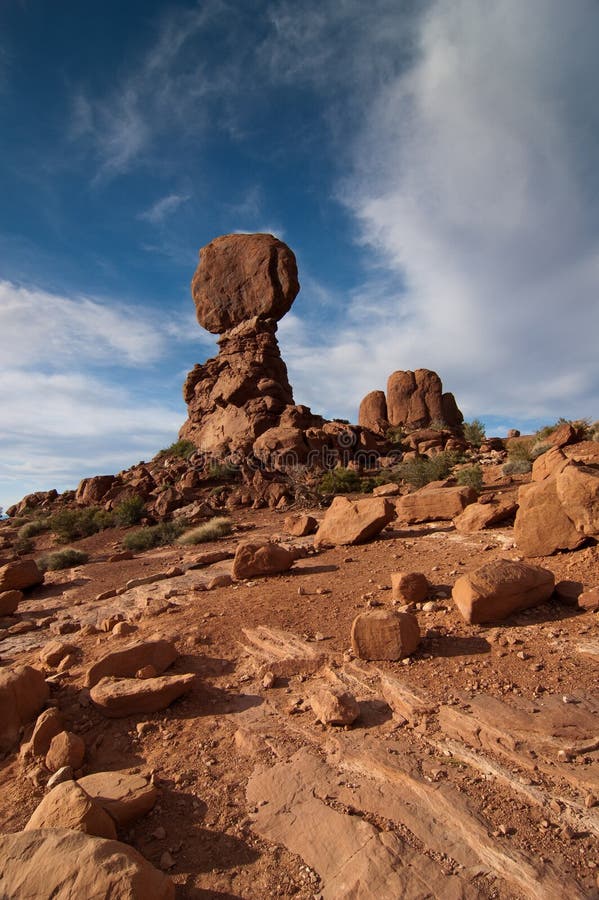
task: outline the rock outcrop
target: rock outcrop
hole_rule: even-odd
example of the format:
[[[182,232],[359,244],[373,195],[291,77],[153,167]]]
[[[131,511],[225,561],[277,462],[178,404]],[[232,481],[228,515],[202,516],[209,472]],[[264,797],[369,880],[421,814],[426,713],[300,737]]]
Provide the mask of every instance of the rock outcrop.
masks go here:
[[[360,406],[359,417],[359,425],[379,434],[383,434],[391,427],[403,426],[408,431],[430,427],[431,423],[442,424],[449,431],[461,436],[463,429],[463,416],[458,407],[453,394],[443,391],[441,379],[435,372],[427,369],[418,369],[414,371],[396,371],[388,377],[386,396],[382,391],[373,391],[364,398]]]

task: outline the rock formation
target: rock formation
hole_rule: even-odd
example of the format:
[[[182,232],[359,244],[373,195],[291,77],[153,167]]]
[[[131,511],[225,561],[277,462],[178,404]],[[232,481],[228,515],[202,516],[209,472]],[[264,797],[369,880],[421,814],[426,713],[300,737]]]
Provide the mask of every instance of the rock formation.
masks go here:
[[[443,392],[441,379],[436,373],[427,369],[418,369],[414,371],[396,371],[389,376],[386,395],[381,391],[373,391],[364,398],[360,406],[359,417],[359,425],[379,434],[384,434],[389,427],[403,426],[407,430],[415,430],[429,427],[433,423],[442,423],[446,429],[458,435],[462,435],[463,417],[452,393]]]

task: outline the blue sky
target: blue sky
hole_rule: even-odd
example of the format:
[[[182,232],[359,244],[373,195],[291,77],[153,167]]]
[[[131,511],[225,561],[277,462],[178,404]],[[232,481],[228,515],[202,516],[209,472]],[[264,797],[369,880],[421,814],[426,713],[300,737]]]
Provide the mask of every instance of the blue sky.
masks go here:
[[[477,0],[278,0],[185,2],[4,0],[0,7],[0,336],[2,342],[0,456],[0,504],[6,506],[30,490],[74,487],[83,475],[119,471],[171,443],[186,415],[180,387],[189,368],[216,352],[215,339],[196,324],[189,286],[201,245],[230,231],[271,231],[290,244],[298,258],[302,291],[278,332],[297,400],[322,414],[356,419],[359,400],[397,369],[425,367],[436,369],[468,418],[481,417],[494,434],[515,426],[527,430],[562,416],[599,418],[597,353],[599,261],[598,145],[599,7],[594,0],[498,0],[490,6]]]

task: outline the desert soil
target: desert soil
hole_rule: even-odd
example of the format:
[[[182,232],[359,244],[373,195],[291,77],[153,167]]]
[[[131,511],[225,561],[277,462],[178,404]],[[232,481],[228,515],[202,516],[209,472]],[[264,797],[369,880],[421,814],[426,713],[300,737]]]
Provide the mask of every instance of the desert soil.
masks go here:
[[[39,652],[63,623],[92,624],[119,612],[138,628],[126,639],[84,628],[59,638],[79,647],[77,663],[53,678],[52,697],[86,745],[85,771],[126,770],[152,776],[161,792],[155,809],[120,836],[157,866],[165,866],[165,850],[172,856],[170,871],[180,898],[314,898],[331,896],[332,863],[314,865],[323,857],[317,843],[330,842],[333,854],[341,851],[343,824],[366,823],[376,835],[397,836],[417,876],[423,859],[461,896],[510,899],[530,896],[552,898],[560,882],[564,899],[576,885],[581,897],[596,897],[599,871],[597,785],[599,743],[570,757],[558,748],[579,742],[575,727],[547,753],[532,725],[529,737],[506,735],[504,746],[476,748],[448,734],[439,717],[439,706],[471,713],[477,698],[492,696],[510,707],[526,708],[531,722],[556,697],[566,710],[597,709],[597,618],[554,600],[493,626],[466,625],[450,602],[451,587],[458,576],[497,557],[520,558],[509,526],[461,536],[449,522],[401,528],[395,523],[369,544],[328,550],[300,559],[290,573],[209,590],[193,590],[215,574],[231,571],[228,560],[97,602],[98,594],[123,587],[129,579],[188,565],[208,549],[233,550],[240,537],[280,538],[310,548],[313,538],[291,539],[283,533],[283,514],[267,510],[235,511],[235,532],[228,538],[196,548],[164,547],[121,562],[106,561],[120,546],[123,530],[111,529],[76,543],[91,556],[88,565],[52,574],[20,604],[18,615],[4,622],[0,664],[25,663],[39,666]],[[107,720],[90,702],[84,683],[85,668],[107,651],[155,634],[175,640],[181,654],[171,671],[198,673],[197,688],[162,713]],[[367,662],[350,658],[350,627],[357,613],[376,605],[391,606],[391,574],[398,570],[423,572],[431,583],[435,610],[417,613],[424,639],[415,655],[401,662]],[[325,670],[279,677],[272,688],[263,687],[264,666],[243,629],[271,626],[293,634],[325,656]],[[0,767],[0,832],[21,830],[44,794],[48,773],[14,754]],[[362,715],[351,728],[325,727],[317,722],[308,701],[313,687],[331,677],[341,678],[360,700]],[[273,823],[265,813],[276,804],[277,787],[267,779],[283,765],[307,774],[312,838],[302,833],[301,804],[287,808],[287,825]],[[593,546],[530,561],[589,588],[598,584],[599,550]],[[430,713],[406,722],[391,715],[377,680],[384,671],[430,701]],[[402,810],[402,782],[427,793],[421,809]],[[537,868],[524,877],[501,873],[507,858],[519,872],[523,859]],[[558,874],[558,880],[531,886],[547,864]],[[443,896],[443,890],[424,890],[404,896]],[[51,540],[44,534],[37,539],[37,554]]]

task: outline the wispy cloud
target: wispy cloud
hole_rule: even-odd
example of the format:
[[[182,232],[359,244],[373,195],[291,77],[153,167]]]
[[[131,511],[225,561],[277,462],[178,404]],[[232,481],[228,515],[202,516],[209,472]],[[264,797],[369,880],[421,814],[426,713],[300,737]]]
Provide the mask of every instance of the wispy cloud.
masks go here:
[[[171,215],[183,204],[192,198],[190,194],[178,194],[172,193],[160,199],[147,209],[139,214],[138,218],[153,224],[158,224],[164,221],[167,217]]]

